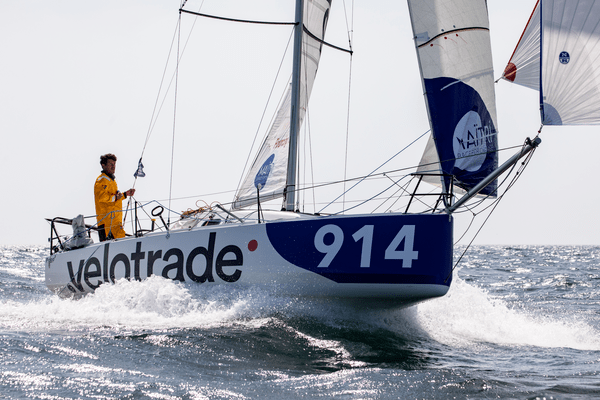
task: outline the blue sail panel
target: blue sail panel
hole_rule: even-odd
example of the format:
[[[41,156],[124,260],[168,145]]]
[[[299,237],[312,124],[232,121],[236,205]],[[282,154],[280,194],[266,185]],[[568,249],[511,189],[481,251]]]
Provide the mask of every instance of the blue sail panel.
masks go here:
[[[434,138],[443,173],[454,176],[454,184],[465,190],[469,190],[498,167],[497,145],[497,131],[489,111],[479,93],[471,87],[460,81],[452,78],[424,79]],[[487,195],[494,195],[497,187],[496,180],[480,193]],[[448,175],[445,177],[446,188],[450,184]]]

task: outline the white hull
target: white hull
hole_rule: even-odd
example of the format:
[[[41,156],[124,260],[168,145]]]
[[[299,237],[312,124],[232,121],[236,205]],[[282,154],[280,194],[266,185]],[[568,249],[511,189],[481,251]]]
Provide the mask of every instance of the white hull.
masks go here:
[[[204,284],[225,284],[255,286],[297,296],[342,298],[362,301],[371,300],[376,306],[395,307],[408,306],[430,298],[442,296],[447,292],[451,279],[452,247],[452,218],[447,215],[418,215],[387,214],[375,215],[328,217],[313,217],[264,223],[242,223],[217,225],[167,232],[155,232],[142,237],[133,237],[105,242],[70,251],[59,252],[47,258],[45,271],[47,287],[63,297],[75,297],[92,292],[101,284],[113,283],[120,278],[142,280],[152,275],[158,275],[169,279]]]

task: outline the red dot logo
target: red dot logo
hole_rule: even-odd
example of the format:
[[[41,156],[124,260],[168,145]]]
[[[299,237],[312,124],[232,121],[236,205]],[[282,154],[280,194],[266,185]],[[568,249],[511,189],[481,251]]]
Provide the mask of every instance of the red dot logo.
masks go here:
[[[251,240],[248,244],[248,250],[252,252],[256,250],[258,246],[258,242],[255,240]]]

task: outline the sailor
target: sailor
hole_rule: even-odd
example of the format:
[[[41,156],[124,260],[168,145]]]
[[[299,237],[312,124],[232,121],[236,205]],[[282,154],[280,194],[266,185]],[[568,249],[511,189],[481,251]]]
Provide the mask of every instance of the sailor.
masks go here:
[[[123,193],[119,192],[115,178],[116,165],[117,157],[113,154],[110,153],[100,156],[100,163],[102,167],[102,172],[96,180],[94,187],[94,191],[96,214],[99,229],[104,229],[104,232],[99,231],[100,239],[102,241],[107,239],[122,238],[126,236],[122,223],[122,199],[134,195],[136,189],[130,189]]]

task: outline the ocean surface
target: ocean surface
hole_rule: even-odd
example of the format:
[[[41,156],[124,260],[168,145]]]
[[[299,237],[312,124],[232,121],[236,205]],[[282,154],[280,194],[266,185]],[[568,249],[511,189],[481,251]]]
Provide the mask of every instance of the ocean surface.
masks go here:
[[[171,282],[158,277],[142,282],[119,281],[116,285],[102,285],[95,294],[78,300],[61,300],[46,289],[44,279],[45,247],[0,247],[0,398],[31,399],[384,399],[600,399],[600,246],[472,246],[456,269],[449,295],[403,310],[372,312],[330,302],[315,302],[252,290]]]

